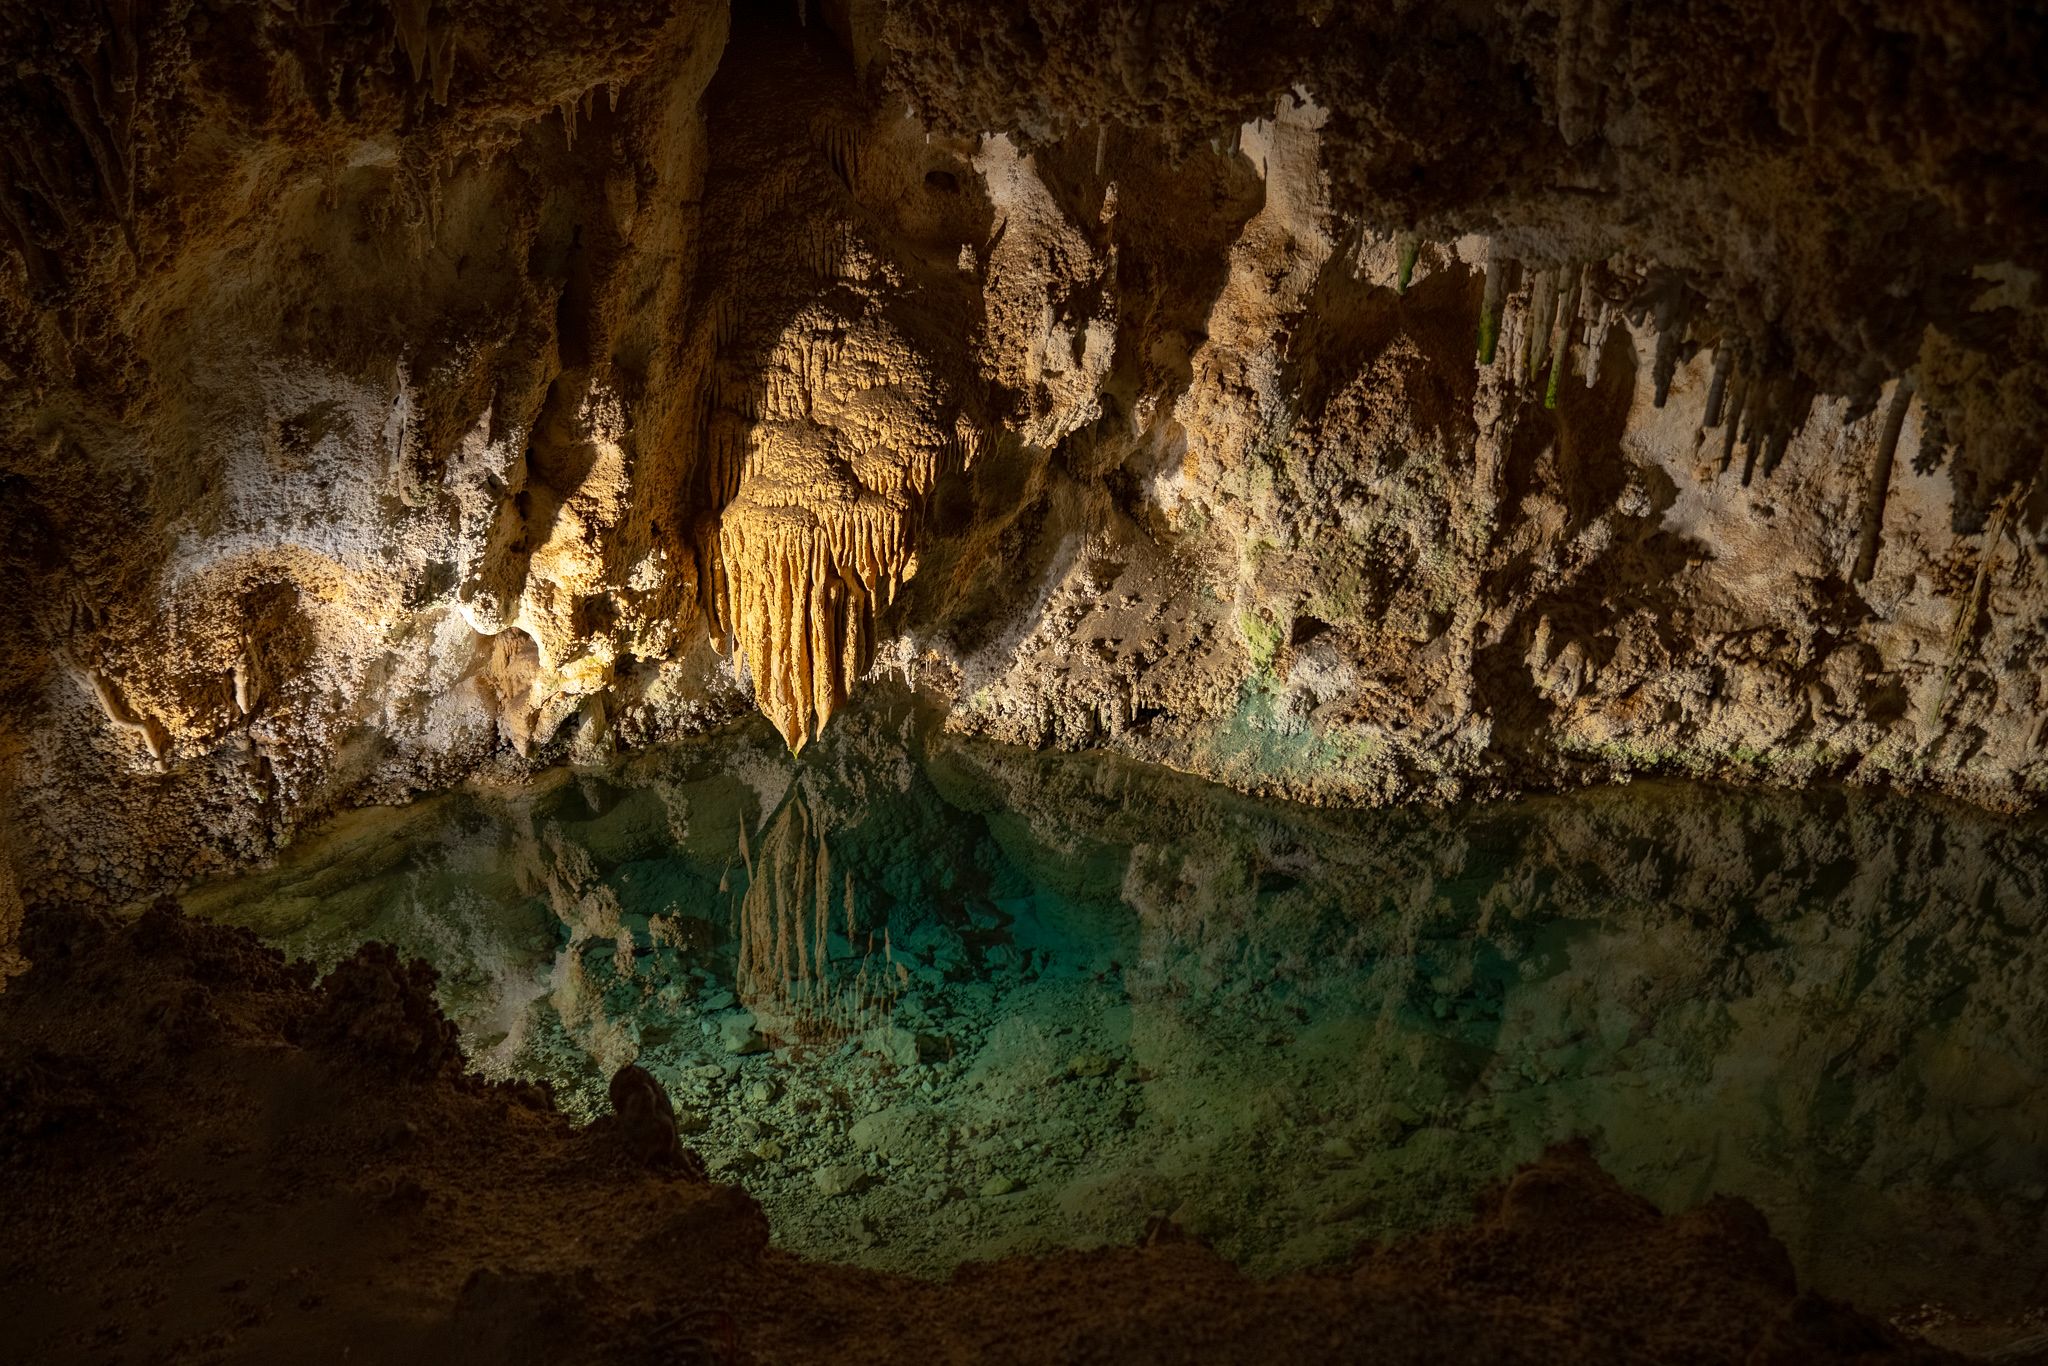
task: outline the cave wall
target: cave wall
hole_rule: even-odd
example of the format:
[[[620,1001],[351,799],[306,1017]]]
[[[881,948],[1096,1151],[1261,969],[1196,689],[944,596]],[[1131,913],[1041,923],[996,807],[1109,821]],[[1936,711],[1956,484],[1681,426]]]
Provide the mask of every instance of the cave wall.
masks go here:
[[[2043,20],[1990,5],[1645,6],[1602,0],[1523,6],[1004,5],[643,3],[591,12],[365,0],[299,12],[228,4],[6,12],[0,257],[1,759],[12,902],[120,899],[270,850],[323,811],[693,733],[758,707],[800,748],[866,678],[906,680],[957,730],[1033,745],[1107,746],[1253,789],[1326,800],[1443,799],[1663,770],[1795,782],[1831,775],[2027,806],[2048,788],[2043,370]]]

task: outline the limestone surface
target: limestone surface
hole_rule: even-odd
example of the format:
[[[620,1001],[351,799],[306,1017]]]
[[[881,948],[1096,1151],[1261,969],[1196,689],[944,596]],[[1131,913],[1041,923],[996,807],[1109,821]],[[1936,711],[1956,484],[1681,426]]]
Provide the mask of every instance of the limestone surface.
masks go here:
[[[359,1],[322,15],[271,6],[0,8],[0,478],[7,529],[0,550],[0,945],[22,905],[118,902],[271,853],[321,814],[692,734],[756,708],[801,749],[864,687],[899,679],[962,732],[1038,746],[1103,747],[1257,790],[1321,801],[1448,800],[1659,772],[1794,784],[1825,776],[2028,807],[2048,789],[2048,443],[2042,24],[2026,7],[1630,3],[1101,6],[1064,0],[727,5],[699,0],[589,7]]]

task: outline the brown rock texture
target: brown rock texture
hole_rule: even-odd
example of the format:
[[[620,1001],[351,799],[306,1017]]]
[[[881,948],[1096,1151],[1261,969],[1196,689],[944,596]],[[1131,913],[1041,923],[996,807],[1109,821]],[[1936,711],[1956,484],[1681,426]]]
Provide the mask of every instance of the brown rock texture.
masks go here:
[[[1253,1280],[1167,1223],[1138,1246],[974,1265],[942,1283],[802,1261],[772,1247],[760,1208],[739,1188],[702,1183],[681,1164],[626,1159],[617,1123],[571,1128],[536,1087],[486,1084],[463,1073],[431,994],[431,972],[372,945],[315,989],[311,973],[239,931],[186,920],[167,902],[125,926],[86,912],[37,919],[31,974],[0,998],[0,1291],[10,1355],[40,1362],[472,1362],[1307,1361],[1962,1362],[1797,1286],[1785,1253],[1752,1207],[1725,1197],[1671,1216],[1624,1192],[1579,1149],[1557,1149],[1484,1197],[1468,1225],[1376,1248],[1329,1272]]]
[[[1822,775],[2032,806],[2048,787],[2048,484],[2043,484],[2048,27],[2031,9],[1983,3],[1255,4],[1218,0],[1113,8],[1064,0],[726,5],[697,0],[580,9],[364,0],[313,10],[195,2],[165,8],[5,6],[0,189],[0,565],[0,945],[14,906],[124,900],[269,852],[322,812],[694,732],[759,707],[797,749],[878,673],[909,681],[955,729],[1038,745],[1105,746],[1254,789],[1326,801],[1445,799],[1660,771],[1792,783]]]

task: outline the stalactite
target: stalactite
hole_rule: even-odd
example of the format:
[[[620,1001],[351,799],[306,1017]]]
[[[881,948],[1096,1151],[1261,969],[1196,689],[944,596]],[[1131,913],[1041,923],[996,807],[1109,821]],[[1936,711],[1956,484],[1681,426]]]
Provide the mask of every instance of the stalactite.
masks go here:
[[[445,24],[438,30],[429,22],[432,0],[393,0],[392,9],[398,42],[405,55],[415,83],[426,82],[435,104],[446,105],[453,72],[457,32],[453,24]]]
[[[876,618],[891,605],[904,580],[909,558],[909,508],[865,500],[813,510],[782,508],[756,510],[744,504],[730,511],[720,525],[718,551],[727,593],[719,608],[733,649],[748,661],[755,678],[756,701],[795,751],[801,748],[845,701],[850,683],[872,664]]]
[[[2002,546],[2010,513],[2019,501],[2023,488],[2015,488],[2000,501],[1986,534],[1969,594],[1958,606],[1948,641],[1948,658],[1940,686],[1930,705],[1924,724],[1930,730],[1938,728],[1946,711],[1955,678],[1959,672],[1987,600],[1991,576]]]
[[[430,52],[431,86],[435,104],[446,105],[455,65],[454,60],[457,31],[452,25],[440,35]]]
[[[1764,436],[1775,420],[1778,378],[1760,373],[1753,384],[1745,420],[1742,440],[1748,442],[1741,479],[1742,487],[1749,487],[1752,483],[1764,443]]]
[[[1559,302],[1558,271],[1544,270],[1538,274],[1532,297],[1527,377],[1531,382],[1543,375]]]
[[[1558,330],[1543,402],[1547,409],[1556,409],[1562,376],[1569,365],[1571,344],[1576,330],[1584,277],[1584,266],[1573,265],[1569,268],[1570,280],[1565,298],[1559,311]]]
[[[814,133],[828,164],[843,187],[851,193],[856,191],[859,177],[858,153],[859,141],[854,129],[837,122],[826,123]]]
[[[53,253],[32,227],[28,211],[17,197],[15,187],[23,182],[26,169],[10,148],[4,162],[0,163],[5,172],[0,178],[0,226],[6,227],[5,241],[12,243],[22,257],[32,292],[39,296],[59,287],[62,277],[55,265]]]
[[[914,570],[913,537],[925,496],[944,472],[971,465],[981,444],[977,426],[964,418],[910,440],[897,431],[846,431],[819,427],[818,398],[832,389],[850,343],[837,330],[826,328],[790,337],[754,383],[719,398],[749,415],[714,412],[707,465],[724,511],[704,529],[699,559],[708,566],[706,600],[715,645],[743,660],[752,678],[756,702],[794,750],[800,750],[845,702],[852,686],[873,664],[880,621]],[[822,477],[815,450],[821,441],[837,450]],[[860,480],[845,472],[860,466]]]
[[[408,61],[414,82],[418,82],[425,74],[431,37],[428,22],[432,0],[392,0],[391,8],[398,41]]]
[[[1587,389],[1593,389],[1598,383],[1603,357],[1614,316],[1613,306],[1604,298],[1590,335],[1585,380]]]
[[[100,672],[87,670],[84,674],[105,717],[116,730],[139,740],[160,766],[165,762],[170,747],[169,734],[163,725],[152,716],[136,714],[126,703],[112,682]]]
[[[256,677],[256,667],[252,653],[246,650],[235,662],[231,674],[236,708],[242,716],[248,716],[254,711],[258,692]]]
[[[1691,311],[1690,294],[1680,276],[1672,275],[1656,281],[1652,317],[1657,336],[1653,373],[1653,405],[1660,409],[1665,406],[1675,374],[1680,350],[1687,333]]]
[[[791,1041],[828,1042],[857,1032],[884,1018],[905,986],[901,974],[872,971],[875,948],[872,931],[864,953],[858,947],[854,881],[850,870],[844,874],[844,920],[847,942],[859,956],[853,968],[836,967],[831,943],[835,878],[824,830],[811,815],[803,788],[799,784],[770,822],[746,889],[735,911],[738,946],[737,994],[765,1031]],[[884,925],[881,951],[885,969],[893,969],[893,951]]]
[[[1480,366],[1490,366],[1494,361],[1499,335],[1508,262],[1490,247],[1485,270],[1485,280],[1479,329],[1477,356]]]
[[[1899,380],[1886,414],[1871,472],[1871,480],[1865,498],[1857,559],[1850,579],[1855,583],[1866,583],[1873,574],[1879,548],[1882,527],[1897,446],[1915,389],[1915,378],[1909,374]]]
[[[1712,429],[1720,423],[1730,365],[1733,353],[1732,348],[1724,343],[1716,348],[1715,359],[1706,400],[1702,426],[1706,429]]]
[[[1750,376],[1745,357],[1739,344],[1733,350],[1733,357],[1730,362],[1731,382],[1726,414],[1720,468],[1724,474],[1731,466],[1749,398]]]
[[[1946,455],[1948,446],[1948,416],[1940,407],[1923,405],[1919,447],[1914,462],[1915,471],[1926,475],[1937,469]]]
[[[1405,295],[1412,281],[1414,269],[1419,256],[1420,238],[1416,233],[1401,233],[1396,238],[1398,258],[1396,281],[1397,294]]]
[[[1811,394],[1805,380],[1797,372],[1789,371],[1782,377],[1780,386],[1774,397],[1775,403],[1771,425],[1767,432],[1762,471],[1767,478],[1776,472],[1792,439],[1803,425],[1803,416],[1811,401]]]

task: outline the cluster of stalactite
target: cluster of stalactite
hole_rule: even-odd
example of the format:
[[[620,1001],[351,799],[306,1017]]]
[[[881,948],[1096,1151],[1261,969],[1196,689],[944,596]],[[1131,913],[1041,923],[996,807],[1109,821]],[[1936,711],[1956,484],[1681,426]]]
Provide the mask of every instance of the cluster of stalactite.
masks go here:
[[[744,661],[752,678],[756,703],[794,750],[801,750],[846,700],[850,686],[872,665],[879,621],[915,570],[915,540],[925,497],[944,471],[971,464],[979,435],[964,425],[947,436],[917,420],[898,424],[891,415],[918,411],[919,403],[868,402],[920,393],[921,381],[885,341],[868,334],[851,339],[823,327],[786,336],[768,365],[744,381],[722,368],[714,377],[699,426],[712,499],[722,509],[704,546],[706,609],[716,646]]]
[[[747,506],[730,511],[720,524],[715,589],[720,631],[752,672],[756,702],[795,751],[801,749],[845,701],[850,682],[864,674],[872,661],[878,614],[887,609],[914,567],[907,508],[887,503],[863,501],[819,513],[809,508]]]
[[[147,231],[147,209],[178,193],[168,173],[188,135],[205,120],[190,118],[194,68],[218,54],[218,45],[204,50],[183,11],[122,0],[102,0],[43,17],[27,6],[8,16],[0,44],[8,52],[14,81],[0,92],[0,188],[0,246],[21,256],[32,293],[46,300],[76,285],[102,229],[112,229],[135,268],[163,244]],[[235,59],[239,81],[283,93],[283,102],[303,101],[317,118],[361,111],[374,88],[403,99],[413,110],[448,105],[463,31],[434,0],[392,0],[344,23],[325,13],[284,6],[213,24],[215,35],[230,27],[250,29],[255,55]]]
[[[1517,382],[1540,387],[1546,408],[1557,407],[1560,384],[1570,368],[1582,334],[1590,325],[1587,383],[1597,381],[1599,347],[1613,319],[1604,303],[1588,316],[1583,306],[1587,268],[1582,262],[1559,267],[1524,270],[1528,287],[1527,307],[1511,331],[1510,372]],[[1516,263],[1502,259],[1488,260],[1478,343],[1478,362],[1486,367],[1496,364]],[[1401,238],[1398,288],[1405,292],[1417,257],[1418,243],[1413,237]]]
[[[822,826],[812,816],[799,786],[772,820],[757,850],[751,849],[742,830],[741,846],[749,882],[735,910],[738,949],[737,988],[740,1000],[753,1013],[762,1032],[790,1042],[829,1042],[885,1022],[908,981],[908,970],[895,961],[888,929],[861,924],[851,872],[836,881]],[[835,959],[833,937],[836,928],[847,950]]]
[[[1502,367],[1510,386],[1539,390],[1546,408],[1557,408],[1564,379],[1576,371],[1589,387],[1597,383],[1607,334],[1620,321],[1653,328],[1656,338],[1651,374],[1654,406],[1664,407],[1679,365],[1707,346],[1713,358],[1701,420],[1702,433],[1718,432],[1718,464],[1723,474],[1738,469],[1742,486],[1772,474],[1809,416],[1820,391],[1789,359],[1789,349],[1780,337],[1748,335],[1712,324],[1701,299],[1679,272],[1656,269],[1628,270],[1608,261],[1531,266],[1491,251],[1486,261],[1476,355],[1481,367]],[[1851,583],[1867,583],[1875,571],[1897,450],[1919,387],[1910,369],[1887,384],[1871,384],[1852,397],[1843,418],[1857,422],[1885,403],[1861,511],[1857,553],[1849,571]],[[1939,460],[1948,442],[1942,412],[1930,409],[1921,414],[1920,444],[1926,464]],[[1417,235],[1398,235],[1396,289],[1407,291],[1422,245]]]
[[[393,0],[392,10],[398,43],[406,55],[414,82],[430,88],[434,102],[441,104],[447,103],[449,82],[453,74],[458,30],[453,23],[434,24],[429,20],[433,0]]]
[[[1528,264],[1491,250],[1485,263],[1476,357],[1481,367],[1502,367],[1511,385],[1539,391],[1546,407],[1557,408],[1565,378],[1579,372],[1589,388],[1598,382],[1606,336],[1620,321],[1654,330],[1653,403],[1664,407],[1679,365],[1706,346],[1714,353],[1701,428],[1720,433],[1719,464],[1725,473],[1739,461],[1742,484],[1773,473],[1811,412],[1819,388],[1790,361],[1787,346],[1776,335],[1749,336],[1709,321],[1701,297],[1679,272],[1654,268],[1631,270],[1611,261]],[[1915,386],[1909,374],[1898,381],[1880,435],[1872,508],[1881,520],[1884,487]],[[1397,289],[1407,290],[1420,251],[1418,237],[1397,237]],[[1845,417],[1852,422],[1870,414],[1878,399],[1878,386],[1855,396]],[[1855,577],[1867,579],[1874,556],[1873,530],[1867,523]],[[1938,426],[1930,422],[1929,441],[1942,441]]]

